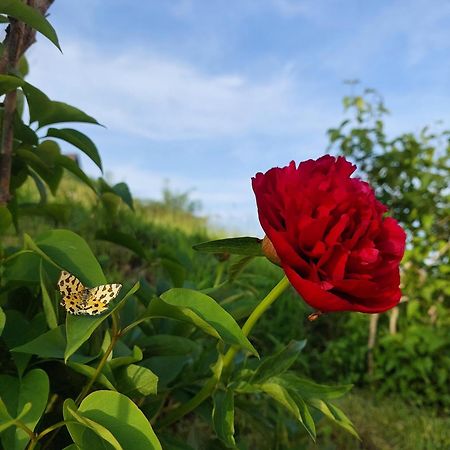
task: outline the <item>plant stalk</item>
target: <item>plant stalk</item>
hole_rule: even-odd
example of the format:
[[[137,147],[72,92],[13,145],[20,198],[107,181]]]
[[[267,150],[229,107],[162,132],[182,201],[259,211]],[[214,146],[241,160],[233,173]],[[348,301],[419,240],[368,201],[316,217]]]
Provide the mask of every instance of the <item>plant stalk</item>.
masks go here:
[[[272,304],[287,288],[291,284],[285,275],[278,283],[260,303],[256,307],[247,319],[242,328],[242,330],[245,336],[248,336],[250,332],[253,328],[259,319],[264,313]],[[239,349],[237,346],[232,346],[227,352],[224,357],[223,364],[223,370],[227,369],[233,360],[235,356]]]
[[[222,363],[222,370],[216,374],[216,370],[202,388],[194,397],[169,413],[158,424],[160,429],[172,424],[199,406],[205,400],[210,396],[217,386],[225,369],[230,365],[239,349],[237,346],[232,346],[227,352],[223,358]],[[272,304],[287,288],[290,284],[285,275],[280,281],[255,308],[247,319],[242,328],[244,335],[247,336],[263,314]],[[220,354],[219,360],[223,357]],[[220,362],[218,361],[216,365]]]
[[[89,392],[95,382],[102,371],[107,361],[109,356],[113,350],[115,345],[121,334],[118,325],[118,319],[116,316],[115,310],[112,314],[111,342],[102,357],[93,375],[89,381],[85,386],[77,398],[75,402],[78,407],[81,402],[86,396]]]

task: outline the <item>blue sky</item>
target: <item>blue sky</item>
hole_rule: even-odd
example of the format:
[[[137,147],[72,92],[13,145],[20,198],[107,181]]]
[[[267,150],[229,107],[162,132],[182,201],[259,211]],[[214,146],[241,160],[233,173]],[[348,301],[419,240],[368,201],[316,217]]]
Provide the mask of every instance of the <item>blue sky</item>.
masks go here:
[[[341,98],[350,91],[343,80],[360,79],[363,86],[374,87],[382,93],[391,112],[387,128],[393,133],[418,130],[422,126],[442,119],[448,127],[450,107],[450,2],[430,0],[378,1],[334,0],[153,0],[132,2],[123,0],[56,0],[50,9],[49,19],[59,34],[63,55],[41,36],[29,53],[31,71],[28,79],[54,99],[68,102],[86,111],[108,127],[80,127],[97,143],[107,175],[115,181],[127,181],[136,197],[158,198],[166,180],[174,191],[192,190],[192,198],[201,200],[204,212],[216,223],[238,233],[260,234],[250,179],[256,172],[321,155],[326,151],[326,129],[339,123],[342,118]],[[82,166],[95,177],[101,174],[83,157]]]

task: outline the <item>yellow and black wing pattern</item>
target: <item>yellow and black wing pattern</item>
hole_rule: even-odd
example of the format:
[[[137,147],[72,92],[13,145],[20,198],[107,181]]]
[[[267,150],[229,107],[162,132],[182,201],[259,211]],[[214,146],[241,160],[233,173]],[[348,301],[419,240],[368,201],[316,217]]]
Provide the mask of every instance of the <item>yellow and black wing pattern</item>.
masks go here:
[[[87,288],[72,274],[66,271],[62,271],[58,283],[58,288],[62,295],[62,299],[61,304],[69,313],[77,315],[95,315],[100,314],[106,310],[110,301],[114,299],[118,294],[122,286],[121,284],[107,284],[91,288]]]

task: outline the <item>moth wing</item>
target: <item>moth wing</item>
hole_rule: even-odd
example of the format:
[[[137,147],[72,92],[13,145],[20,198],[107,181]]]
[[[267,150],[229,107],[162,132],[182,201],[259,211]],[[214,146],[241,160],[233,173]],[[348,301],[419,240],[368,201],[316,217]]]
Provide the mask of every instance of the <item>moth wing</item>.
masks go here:
[[[71,295],[81,291],[85,289],[82,283],[73,275],[66,271],[62,271],[60,277],[58,281],[58,287],[63,297],[67,297]]]
[[[81,294],[79,292],[75,292],[75,293],[64,296],[60,304],[66,309],[66,311],[74,315],[85,314],[83,306],[83,302]]]
[[[109,302],[115,298],[118,294],[122,286],[121,284],[109,284],[107,285],[101,285],[93,288],[89,290],[89,296],[86,302],[84,309],[84,314],[88,314],[93,315],[99,314],[106,310]]]

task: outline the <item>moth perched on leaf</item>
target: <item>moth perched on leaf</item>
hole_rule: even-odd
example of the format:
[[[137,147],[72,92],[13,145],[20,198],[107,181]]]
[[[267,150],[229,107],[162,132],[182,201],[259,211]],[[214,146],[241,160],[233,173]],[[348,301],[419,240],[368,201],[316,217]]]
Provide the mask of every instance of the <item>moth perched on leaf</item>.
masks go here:
[[[71,314],[80,315],[96,315],[105,311],[108,307],[109,302],[117,296],[122,286],[121,284],[107,284],[91,288],[87,288],[73,275],[66,271],[62,271],[58,283],[58,287],[62,295],[62,300],[60,304]]]

